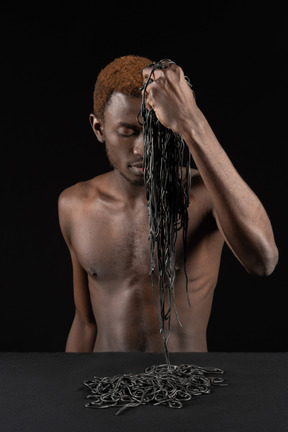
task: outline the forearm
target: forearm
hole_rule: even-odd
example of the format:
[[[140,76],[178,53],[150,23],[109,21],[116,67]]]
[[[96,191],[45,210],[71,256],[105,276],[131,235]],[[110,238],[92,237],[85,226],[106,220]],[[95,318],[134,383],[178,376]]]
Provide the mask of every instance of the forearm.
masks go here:
[[[95,323],[85,324],[83,323],[75,316],[68,336],[65,351],[68,352],[92,352],[95,344],[97,333],[97,327]]]
[[[274,239],[272,228],[269,219],[263,206],[258,198],[244,181],[234,167],[224,150],[220,145],[208,123],[201,111],[197,107],[193,123],[188,123],[182,134],[187,144],[211,198],[213,206],[213,210],[217,223],[225,238],[227,243],[244,267],[251,273],[264,274],[271,274],[277,262],[278,254]]]

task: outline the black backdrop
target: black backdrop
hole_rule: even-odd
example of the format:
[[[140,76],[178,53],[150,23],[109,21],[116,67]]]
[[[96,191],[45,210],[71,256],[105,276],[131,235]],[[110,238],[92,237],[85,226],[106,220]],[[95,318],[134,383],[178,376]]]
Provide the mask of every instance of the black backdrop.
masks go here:
[[[265,279],[249,276],[229,251],[225,248],[208,331],[209,350],[214,351],[286,351],[288,326],[285,301],[287,285],[285,270],[287,256],[285,216],[287,193],[287,159],[286,108],[287,89],[285,65],[287,61],[287,37],[284,33],[288,14],[275,3],[231,1],[206,1],[197,6],[192,2],[181,2],[125,3],[75,2],[40,5],[27,6],[1,2],[1,97],[4,109],[1,118],[1,171],[2,177],[1,236],[1,298],[0,349],[15,351],[63,351],[74,312],[70,257],[58,226],[57,199],[64,188],[78,181],[91,178],[109,169],[103,148],[96,140],[88,122],[88,116],[92,108],[92,95],[95,79],[101,68],[118,56],[129,54],[144,55],[156,60],[169,57],[181,65],[193,84],[199,106],[207,117],[219,140],[240,173],[261,199],[271,218],[280,252],[280,261],[273,275]]]

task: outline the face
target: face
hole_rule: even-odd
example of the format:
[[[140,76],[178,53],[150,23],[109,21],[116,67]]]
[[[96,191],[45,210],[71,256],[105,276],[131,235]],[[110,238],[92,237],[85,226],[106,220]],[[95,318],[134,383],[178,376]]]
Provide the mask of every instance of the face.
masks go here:
[[[104,120],[102,124],[102,142],[105,142],[107,154],[110,162],[114,169],[119,172],[124,179],[135,186],[144,186],[143,163],[143,158],[144,150],[142,126],[138,124],[137,117],[141,104],[141,98],[134,97],[125,95],[119,92],[114,92],[105,110],[104,116]]]

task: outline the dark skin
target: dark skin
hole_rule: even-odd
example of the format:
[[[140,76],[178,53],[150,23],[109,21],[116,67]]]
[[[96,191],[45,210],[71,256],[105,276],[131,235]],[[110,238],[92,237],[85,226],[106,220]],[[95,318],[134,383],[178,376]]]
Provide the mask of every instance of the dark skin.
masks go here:
[[[114,167],[112,171],[66,189],[59,197],[59,213],[61,229],[71,254],[73,269],[74,297],[76,309],[75,316],[67,341],[66,351],[80,352],[95,351],[137,351],[156,352],[163,351],[163,343],[154,304],[151,285],[148,217],[142,166],[144,147],[142,129],[136,118],[142,100],[115,91],[105,109],[104,119],[98,119],[91,113],[90,122],[99,142],[105,143],[108,157]],[[176,269],[175,290],[177,309],[182,328],[172,313],[171,332],[168,347],[169,351],[207,351],[206,332],[210,314],[214,291],[217,281],[223,245],[225,241],[236,257],[249,273],[263,276],[268,275],[274,270],[278,259],[278,253],[269,219],[260,201],[239,175],[213,133],[204,115],[197,106],[192,92],[185,80],[183,72],[179,66],[174,65],[164,70],[156,70],[153,76],[154,81],[147,87],[146,100],[147,107],[154,109],[160,122],[182,136],[187,143],[197,167],[192,173],[189,213],[187,270],[188,271],[190,308],[186,298],[182,238],[179,233],[176,248]],[[146,68],[143,72],[144,81],[148,76],[150,70]]]

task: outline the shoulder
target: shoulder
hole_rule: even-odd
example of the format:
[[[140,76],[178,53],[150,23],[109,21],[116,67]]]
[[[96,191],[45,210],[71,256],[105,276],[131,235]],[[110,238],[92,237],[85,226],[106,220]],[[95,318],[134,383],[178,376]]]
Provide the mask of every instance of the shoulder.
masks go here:
[[[105,173],[104,175],[98,176],[90,180],[79,182],[63,190],[59,196],[58,201],[58,209],[60,226],[65,238],[68,237],[70,231],[74,224],[78,222],[87,212],[92,204],[95,204],[103,194],[103,184],[105,177]]]
[[[81,182],[67,188],[61,193],[58,199],[58,208],[59,212],[60,222],[62,222],[72,214],[79,206],[84,199],[87,187],[83,184],[87,182]]]
[[[84,198],[88,187],[88,182],[80,182],[78,183],[68,187],[62,191],[60,195],[58,200],[59,208],[60,209],[62,210],[70,208]]]
[[[81,182],[67,188],[60,193],[58,200],[58,211],[60,227],[63,235],[68,245],[70,245],[70,240],[71,222],[73,219],[73,214],[75,214],[75,210],[79,207],[79,203],[81,203],[83,195],[83,192],[85,188],[82,182]]]
[[[95,200],[103,194],[103,184],[108,173],[96,177],[86,181],[79,182],[63,190],[59,196],[58,202],[59,206],[59,210],[74,210],[75,208],[79,208],[79,206],[83,205]]]

